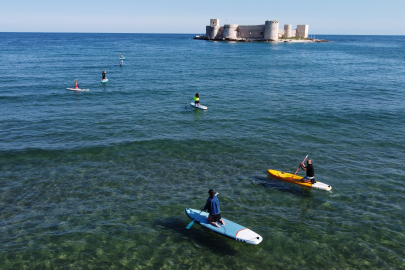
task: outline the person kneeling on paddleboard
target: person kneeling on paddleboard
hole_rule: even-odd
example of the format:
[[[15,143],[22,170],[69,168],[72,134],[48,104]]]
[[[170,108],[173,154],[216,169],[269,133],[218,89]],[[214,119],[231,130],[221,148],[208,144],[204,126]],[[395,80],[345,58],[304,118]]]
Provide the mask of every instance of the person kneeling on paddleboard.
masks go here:
[[[199,106],[200,104],[199,99],[199,95],[200,94],[196,93],[194,99],[193,97],[195,106]]]
[[[314,168],[311,159],[308,159],[306,167],[304,164],[302,164],[300,165],[302,170],[306,171],[306,175],[302,180],[302,182],[306,182],[304,183],[311,182],[312,184],[316,183],[314,176]]]
[[[219,206],[220,202],[217,196],[215,196],[215,193],[211,188],[208,192],[210,196],[209,197],[202,211],[207,210],[209,211],[208,222],[212,225],[217,227],[221,227],[215,222],[219,222],[223,224],[221,225],[225,225],[225,223],[221,218],[220,210]]]

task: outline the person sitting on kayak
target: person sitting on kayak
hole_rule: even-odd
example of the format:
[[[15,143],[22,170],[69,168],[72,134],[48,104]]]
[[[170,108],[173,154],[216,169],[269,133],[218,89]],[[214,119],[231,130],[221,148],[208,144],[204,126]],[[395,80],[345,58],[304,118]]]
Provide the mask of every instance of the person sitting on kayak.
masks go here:
[[[220,210],[219,206],[220,202],[217,196],[215,196],[215,193],[211,188],[208,192],[210,196],[209,196],[205,205],[202,211],[207,210],[208,210],[209,214],[208,218],[208,222],[212,225],[216,227],[221,227],[215,222],[219,222],[223,224],[221,225],[225,225],[225,223],[221,218]]]
[[[78,89],[79,88],[78,83],[78,79],[75,79],[75,87],[73,88]]]
[[[105,69],[102,73],[102,80],[106,80],[106,71]]]
[[[200,104],[199,99],[199,95],[200,94],[196,93],[194,99],[193,97],[195,105],[195,106],[199,106]]]
[[[306,171],[306,175],[301,181],[305,183],[311,182],[312,184],[316,183],[314,176],[314,168],[311,159],[308,159],[307,164],[306,166],[302,164],[300,166],[302,170]]]

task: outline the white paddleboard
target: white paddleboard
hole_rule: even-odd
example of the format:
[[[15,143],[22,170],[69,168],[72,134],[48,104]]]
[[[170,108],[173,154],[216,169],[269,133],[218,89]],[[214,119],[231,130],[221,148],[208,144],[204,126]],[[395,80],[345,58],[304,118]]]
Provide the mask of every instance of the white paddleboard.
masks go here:
[[[185,211],[188,216],[192,219],[195,219],[195,222],[204,227],[218,233],[231,238],[237,241],[249,244],[256,245],[260,243],[263,239],[260,235],[249,229],[227,219],[221,218],[225,223],[225,225],[223,225],[218,222],[217,223],[221,227],[216,227],[212,225],[208,222],[208,212],[201,212],[201,210],[186,208]]]
[[[108,79],[104,79],[106,80],[101,80],[102,83],[107,83],[108,81]]]
[[[316,181],[316,183],[312,184],[312,188],[324,190],[328,191],[332,189],[333,188],[329,185],[321,182]]]
[[[89,89],[85,89],[75,88],[66,88],[66,90],[73,91],[89,91]]]
[[[196,106],[194,102],[191,102],[190,105],[195,108],[198,108],[203,110],[207,110],[207,107],[202,105]]]

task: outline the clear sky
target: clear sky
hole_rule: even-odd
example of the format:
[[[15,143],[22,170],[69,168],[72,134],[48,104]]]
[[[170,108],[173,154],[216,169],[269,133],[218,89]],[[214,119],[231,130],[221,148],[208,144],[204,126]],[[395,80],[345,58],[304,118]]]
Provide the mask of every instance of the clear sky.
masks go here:
[[[328,34],[405,35],[405,0],[341,0],[337,1],[325,0],[262,0],[240,1],[220,0],[216,1],[188,0],[96,0],[0,0],[0,32],[90,32],[125,33],[205,33],[205,26],[209,24],[209,19],[214,18],[220,19],[220,24],[232,23],[246,25],[263,24],[267,20],[279,20],[281,29],[283,24],[292,24],[295,30],[296,24],[308,24],[310,34]]]

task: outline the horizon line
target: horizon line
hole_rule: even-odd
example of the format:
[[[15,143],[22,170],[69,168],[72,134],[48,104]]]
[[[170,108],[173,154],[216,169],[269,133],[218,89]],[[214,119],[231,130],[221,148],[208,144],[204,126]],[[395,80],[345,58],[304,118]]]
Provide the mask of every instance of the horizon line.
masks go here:
[[[164,33],[142,32],[138,33],[120,32],[52,32],[54,31],[48,32],[40,32],[34,31],[30,32],[22,31],[7,31],[5,32],[0,32],[1,33],[46,33],[53,34],[51,33],[58,34],[147,34],[176,35],[204,35],[206,34],[198,33]],[[310,35],[315,35],[346,36],[405,36],[405,35],[400,35],[380,34],[307,34]]]

